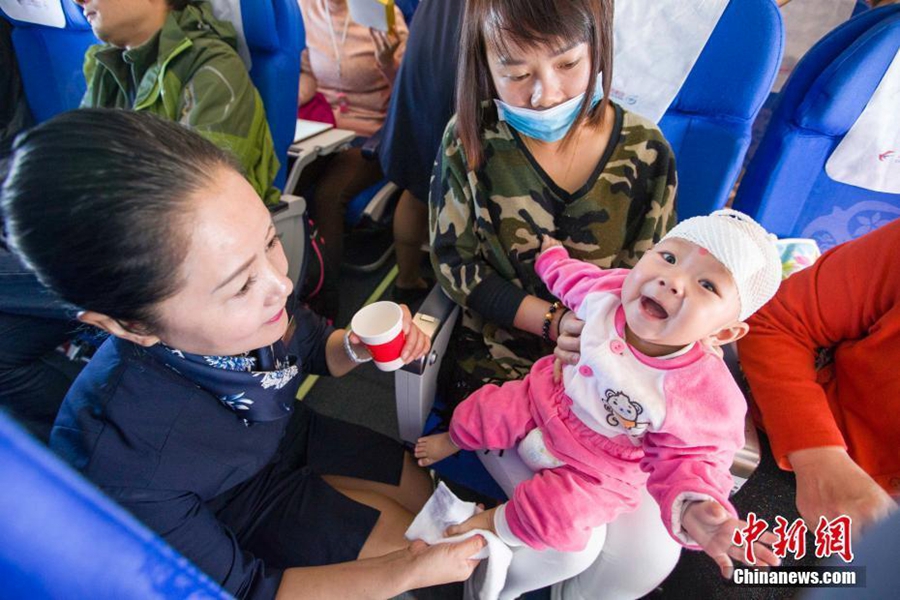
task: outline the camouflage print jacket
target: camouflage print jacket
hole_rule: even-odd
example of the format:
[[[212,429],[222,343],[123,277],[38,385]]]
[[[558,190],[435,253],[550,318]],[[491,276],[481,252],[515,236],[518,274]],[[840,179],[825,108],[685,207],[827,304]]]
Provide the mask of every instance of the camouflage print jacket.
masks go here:
[[[216,19],[208,2],[192,2],[184,10],[170,12],[158,36],[140,47],[127,50],[107,44],[92,46],[86,53],[84,68],[87,88],[81,107],[120,108],[151,112],[167,119],[190,126],[217,145],[232,152],[240,162],[250,183],[267,204],[278,203],[281,194],[272,184],[279,168],[262,101],[248,74],[246,67],[237,53],[237,38],[233,25]]]
[[[536,336],[513,328],[515,314],[526,295],[535,295],[549,301],[554,299],[533,270],[542,234],[549,234],[561,241],[573,257],[607,268],[630,267],[675,224],[676,173],[673,152],[656,125],[615,105],[616,118],[608,148],[586,185],[571,195],[556,185],[537,164],[515,132],[496,118],[496,109],[489,108],[484,135],[485,163],[476,173],[467,169],[465,151],[455,132],[456,117],[448,123],[434,172],[430,201],[430,229],[434,270],[441,286],[465,310],[454,337],[457,364],[470,379],[496,383],[525,376],[534,361],[553,350]]]

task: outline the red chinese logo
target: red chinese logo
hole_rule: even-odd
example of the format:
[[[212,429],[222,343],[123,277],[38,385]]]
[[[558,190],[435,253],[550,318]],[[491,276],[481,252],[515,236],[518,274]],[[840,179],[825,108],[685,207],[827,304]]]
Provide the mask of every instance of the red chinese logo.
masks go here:
[[[776,526],[772,532],[779,538],[773,545],[773,551],[776,556],[780,558],[785,558],[788,552],[791,552],[797,560],[801,559],[806,553],[806,535],[808,528],[803,520],[798,518],[789,527],[787,520],[780,516],[776,516]]]
[[[853,556],[851,541],[851,530],[852,522],[849,516],[843,515],[829,521],[823,516],[821,517],[815,531],[816,557],[821,558],[829,557],[836,554],[846,563],[852,562]]]
[[[749,512],[747,519],[747,526],[741,529],[735,529],[734,533],[732,537],[732,542],[739,547],[745,544],[745,558],[744,562],[748,564],[756,564],[755,556],[753,548],[753,543],[757,541],[765,532],[768,528],[768,524],[765,520],[757,518],[754,512]]]
[[[852,521],[849,516],[843,515],[830,521],[821,516],[815,531],[815,557],[826,558],[835,555],[839,556],[847,564],[853,560],[851,537]],[[807,551],[806,538],[808,527],[800,517],[791,523],[781,516],[775,516],[776,527],[772,530],[777,539],[772,547],[774,555],[783,559],[790,553],[798,560],[804,557]],[[768,524],[765,520],[757,518],[755,512],[748,513],[746,528],[735,529],[731,541],[738,547],[744,546],[744,562],[748,564],[756,564],[753,544],[768,530]]]

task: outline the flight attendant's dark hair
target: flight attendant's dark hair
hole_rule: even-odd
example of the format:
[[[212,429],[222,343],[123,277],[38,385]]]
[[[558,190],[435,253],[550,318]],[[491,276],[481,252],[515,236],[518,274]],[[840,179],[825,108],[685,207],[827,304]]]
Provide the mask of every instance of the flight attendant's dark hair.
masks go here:
[[[9,245],[51,290],[80,308],[101,313],[150,332],[158,325],[155,310],[158,303],[176,293],[184,283],[180,268],[190,243],[191,197],[212,185],[224,167],[241,172],[234,158],[190,129],[147,113],[104,109],[84,109],[64,113],[20,135],[14,143],[9,169],[0,198]]]

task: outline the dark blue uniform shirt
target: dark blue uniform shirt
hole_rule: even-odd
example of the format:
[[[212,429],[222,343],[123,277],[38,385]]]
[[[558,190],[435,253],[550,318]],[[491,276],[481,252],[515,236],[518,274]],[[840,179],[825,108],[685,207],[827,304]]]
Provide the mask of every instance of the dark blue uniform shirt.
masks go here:
[[[105,342],[71,388],[61,408],[51,435],[51,448],[193,562],[228,591],[239,597],[274,597],[283,573],[240,548],[236,535],[218,519],[210,507],[219,496],[251,478],[276,458],[291,412],[283,419],[246,425],[236,413],[180,375],[154,360],[139,346],[114,337]],[[304,309],[295,312],[296,332],[288,347],[288,353],[297,356],[301,373],[328,374],[324,345],[333,329],[315,314]]]

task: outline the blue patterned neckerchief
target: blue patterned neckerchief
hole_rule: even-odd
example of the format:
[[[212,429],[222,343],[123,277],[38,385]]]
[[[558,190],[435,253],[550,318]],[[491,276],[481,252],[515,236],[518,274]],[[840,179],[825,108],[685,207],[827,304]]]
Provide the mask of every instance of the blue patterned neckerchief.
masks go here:
[[[212,394],[247,424],[282,419],[291,411],[300,382],[300,372],[296,357],[288,355],[284,345],[280,340],[273,345],[254,351],[252,355],[232,356],[206,356],[186,353],[158,343],[147,350],[152,356],[202,389]]]

